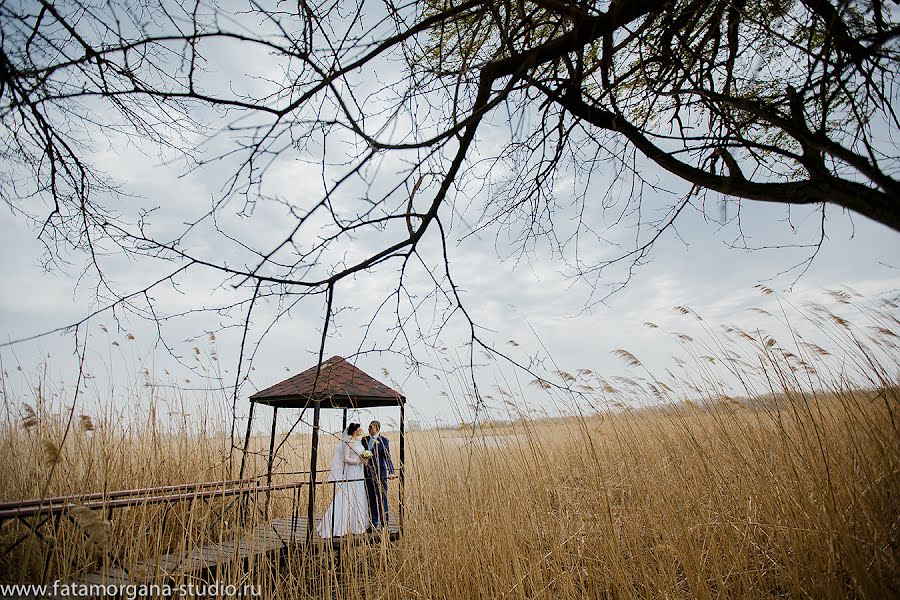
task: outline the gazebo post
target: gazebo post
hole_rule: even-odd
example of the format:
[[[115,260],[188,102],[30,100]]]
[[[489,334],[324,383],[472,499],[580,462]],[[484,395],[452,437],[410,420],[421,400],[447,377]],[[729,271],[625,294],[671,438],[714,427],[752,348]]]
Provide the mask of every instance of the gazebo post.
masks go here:
[[[403,400],[400,400],[400,422],[399,445],[400,468],[399,477],[399,515],[398,524],[399,532],[402,536],[403,530],[404,504],[404,471],[405,448],[404,442],[405,432],[405,404]]]
[[[319,426],[321,402],[315,401],[313,420],[312,438],[311,445],[310,472],[307,519],[307,543],[310,544],[312,539],[314,520],[314,506],[316,487],[317,454],[318,448]]]
[[[344,408],[342,412],[343,412],[343,422],[342,431],[345,431],[347,427],[348,423],[347,422],[348,412],[347,408]]]
[[[271,430],[269,451],[268,458],[266,482],[267,488],[266,492],[265,513],[266,517],[268,517],[268,513],[270,497],[271,492],[268,488],[271,484],[274,455],[274,445],[276,433],[276,421],[278,409],[276,404],[273,408],[273,414]]]
[[[248,422],[243,446],[242,455],[238,479],[243,479],[243,476],[245,468],[245,464],[251,432],[254,410],[256,402],[252,400],[250,402],[250,409],[248,417]]]

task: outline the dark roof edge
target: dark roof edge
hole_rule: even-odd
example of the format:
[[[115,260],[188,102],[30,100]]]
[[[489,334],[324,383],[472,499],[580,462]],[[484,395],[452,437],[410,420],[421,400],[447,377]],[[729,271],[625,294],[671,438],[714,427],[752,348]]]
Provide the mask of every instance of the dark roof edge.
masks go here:
[[[248,398],[252,402],[267,404],[273,401],[277,402],[294,401],[308,401],[312,404],[332,401],[332,400],[353,402],[358,401],[370,403],[377,402],[382,402],[388,405],[399,400],[404,403],[406,402],[406,397],[400,393],[397,397],[373,396],[350,396],[346,394],[335,394],[321,395],[317,394],[310,398],[309,396],[300,394],[291,394],[285,395],[256,397],[259,392],[253,395]]]

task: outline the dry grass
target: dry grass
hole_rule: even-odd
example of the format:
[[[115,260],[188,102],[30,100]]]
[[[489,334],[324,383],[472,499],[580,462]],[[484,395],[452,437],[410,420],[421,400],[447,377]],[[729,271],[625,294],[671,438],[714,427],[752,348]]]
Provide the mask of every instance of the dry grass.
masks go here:
[[[400,543],[351,547],[338,568],[332,556],[309,557],[293,552],[278,565],[258,564],[221,573],[220,580],[260,582],[266,597],[413,598],[703,598],[736,597],[884,598],[900,594],[900,448],[895,305],[874,306],[858,301],[855,322],[812,306],[803,313],[826,344],[812,342],[786,321],[790,352],[768,334],[735,328],[715,334],[701,321],[699,337],[688,336],[683,374],[660,380],[647,373],[630,378],[602,378],[587,370],[559,377],[598,408],[562,419],[521,418],[509,399],[509,424],[415,432],[409,435],[406,534]],[[126,430],[95,415],[90,425],[78,421],[60,449],[64,420],[40,406],[1,433],[3,499],[33,496],[43,488],[50,465],[56,461],[50,494],[226,478],[228,439],[146,420]],[[3,580],[24,581],[72,577],[103,564],[125,563],[179,547],[190,548],[237,532],[237,512],[228,512],[229,525],[212,523],[221,503],[177,507],[164,516],[160,506],[117,511],[109,524],[96,515],[76,515],[81,523],[58,527],[48,563],[45,547],[32,538],[1,561]],[[297,436],[282,470],[306,469],[305,436]],[[25,528],[10,522],[0,533],[4,546]],[[291,500],[284,494],[273,503],[273,512],[287,514]],[[653,399],[653,407],[631,408],[641,397]],[[640,359],[628,353],[626,361],[640,370]],[[253,447],[260,451],[267,441],[259,437]],[[320,512],[329,499],[319,496]]]

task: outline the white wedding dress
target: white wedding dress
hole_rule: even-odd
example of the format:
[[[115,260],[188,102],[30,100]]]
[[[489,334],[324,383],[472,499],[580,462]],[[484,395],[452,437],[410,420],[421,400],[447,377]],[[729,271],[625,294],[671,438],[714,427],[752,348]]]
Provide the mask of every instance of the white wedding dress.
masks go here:
[[[365,486],[363,462],[359,455],[365,450],[360,440],[351,440],[344,434],[334,453],[329,480],[334,482],[334,498],[317,529],[319,536],[325,538],[364,533],[370,522],[367,494]]]

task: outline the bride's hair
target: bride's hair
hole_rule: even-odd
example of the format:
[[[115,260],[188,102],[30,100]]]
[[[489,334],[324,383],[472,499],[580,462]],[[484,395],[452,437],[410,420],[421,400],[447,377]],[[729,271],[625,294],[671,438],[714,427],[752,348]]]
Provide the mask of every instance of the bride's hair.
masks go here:
[[[345,431],[348,436],[352,436],[355,431],[360,428],[360,424],[358,423],[350,423],[347,427]]]

